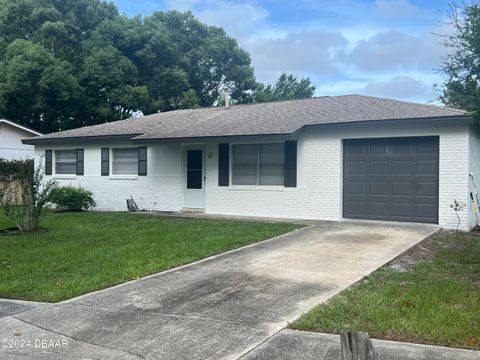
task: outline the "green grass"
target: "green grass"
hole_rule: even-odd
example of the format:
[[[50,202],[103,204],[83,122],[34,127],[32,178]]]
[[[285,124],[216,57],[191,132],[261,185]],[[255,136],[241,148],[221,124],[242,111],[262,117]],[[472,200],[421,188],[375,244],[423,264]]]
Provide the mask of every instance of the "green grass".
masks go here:
[[[164,217],[123,213],[86,212],[88,213],[48,213],[41,225],[49,229],[49,233],[38,233],[22,235],[0,235],[0,297],[44,301],[58,301],[134,279],[279,235],[293,230],[302,226],[293,224]],[[0,229],[13,226],[0,211]]]
[[[386,266],[373,273],[366,281],[361,282],[342,292],[325,304],[319,305],[290,325],[292,329],[333,333],[339,333],[346,330],[367,331],[371,337],[396,340],[434,344],[475,349],[480,350],[480,235],[446,232],[440,232],[433,236],[441,245],[433,261],[417,263],[409,272],[397,272]]]

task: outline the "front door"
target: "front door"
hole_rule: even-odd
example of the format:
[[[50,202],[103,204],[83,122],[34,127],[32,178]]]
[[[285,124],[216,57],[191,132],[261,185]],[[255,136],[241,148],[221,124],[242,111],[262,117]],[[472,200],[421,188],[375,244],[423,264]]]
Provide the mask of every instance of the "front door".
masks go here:
[[[205,206],[205,185],[204,164],[203,149],[199,148],[193,149],[186,149],[184,155],[185,170],[184,187],[184,208],[192,208],[203,209]]]

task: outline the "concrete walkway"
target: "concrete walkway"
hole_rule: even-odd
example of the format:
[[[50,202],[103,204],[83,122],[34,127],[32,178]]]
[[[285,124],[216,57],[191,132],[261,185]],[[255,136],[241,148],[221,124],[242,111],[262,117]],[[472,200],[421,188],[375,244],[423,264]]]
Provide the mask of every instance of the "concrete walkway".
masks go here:
[[[324,222],[298,231],[185,266],[63,302],[46,306],[0,319],[0,340],[10,342],[0,348],[0,359],[74,359],[83,358],[106,359],[236,359],[258,346],[283,328],[302,313],[354,283],[417,243],[438,229],[431,225],[348,222]],[[15,343],[30,341],[30,345],[19,348]]]
[[[312,360],[341,360],[340,343],[340,337],[337,335],[316,333],[290,330],[286,329],[278,333],[263,344],[244,356],[243,355],[242,360]],[[375,359],[380,360],[480,360],[480,352],[467,350],[435,346],[405,343],[373,339],[372,341],[375,351]]]
[[[48,305],[51,303],[42,302],[26,301],[0,298],[0,318],[11,315],[17,314],[28,311],[32,309]]]

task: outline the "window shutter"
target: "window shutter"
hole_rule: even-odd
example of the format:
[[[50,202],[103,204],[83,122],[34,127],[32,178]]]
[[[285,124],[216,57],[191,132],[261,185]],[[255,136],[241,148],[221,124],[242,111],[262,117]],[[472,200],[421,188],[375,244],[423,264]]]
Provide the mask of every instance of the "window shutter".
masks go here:
[[[52,175],[52,150],[45,150],[45,175]]]
[[[101,151],[101,176],[108,176],[109,174],[109,148],[102,148]]]
[[[285,141],[285,160],[284,187],[297,187],[297,141]]]
[[[218,150],[219,155],[218,156],[218,186],[229,186],[229,143],[224,143],[219,145]]]
[[[76,175],[84,175],[84,149],[76,149]]]
[[[141,176],[146,176],[147,174],[147,147],[139,147],[138,150],[138,175]]]

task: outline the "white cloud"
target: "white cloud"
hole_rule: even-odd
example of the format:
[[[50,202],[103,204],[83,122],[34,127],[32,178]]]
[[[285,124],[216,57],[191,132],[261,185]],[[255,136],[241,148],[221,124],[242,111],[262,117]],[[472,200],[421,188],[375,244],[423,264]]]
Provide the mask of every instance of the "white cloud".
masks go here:
[[[319,77],[335,75],[338,71],[335,65],[335,55],[337,51],[347,45],[347,40],[339,33],[315,29],[307,29],[300,32],[290,33],[283,38],[273,39],[259,39],[247,45],[247,49],[252,53],[253,63],[259,80],[270,83],[276,79],[282,72],[293,73],[302,76],[312,76]]]
[[[327,7],[313,0],[301,0],[297,6],[308,6],[312,13],[316,11],[320,14],[318,20],[311,20],[307,23],[292,22],[283,25],[272,21],[270,12],[257,1],[235,2],[231,0],[164,0],[170,9],[191,10],[204,23],[223,27],[226,32],[237,39],[240,46],[249,51],[258,81],[273,83],[283,71],[302,77],[309,77],[316,86],[318,95],[333,95],[345,93],[364,93],[389,97],[423,100],[430,100],[433,96],[431,85],[439,77],[433,73],[445,52],[440,38],[429,32],[446,33],[445,28],[440,26],[435,29],[431,19],[432,14],[419,6],[415,6],[407,0],[376,0],[375,4],[346,0],[338,0]],[[404,21],[404,25],[397,27],[398,21]]]
[[[406,0],[377,0],[376,3],[377,9],[380,15],[388,19],[403,17],[405,17],[413,15],[420,10],[420,9],[412,4]]]
[[[370,95],[406,99],[423,99],[428,98],[432,92],[432,87],[425,82],[410,76],[402,75],[398,75],[384,81],[373,81],[368,83],[365,88],[365,93]]]
[[[440,63],[441,57],[444,53],[444,49],[440,42],[441,38],[428,32],[419,35],[415,35],[397,31],[388,31],[379,33],[366,40],[360,40],[351,51],[342,53],[339,59],[348,64],[355,66],[361,71],[374,72],[420,69],[431,71]]]
[[[224,28],[226,32],[235,37],[242,39],[250,36],[255,33],[255,29],[265,21],[269,15],[268,11],[261,7],[252,5],[247,3],[238,3],[226,1],[218,1],[212,3],[212,6],[196,12],[196,16],[202,21],[212,25],[220,26]]]

